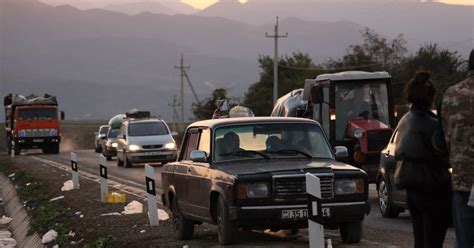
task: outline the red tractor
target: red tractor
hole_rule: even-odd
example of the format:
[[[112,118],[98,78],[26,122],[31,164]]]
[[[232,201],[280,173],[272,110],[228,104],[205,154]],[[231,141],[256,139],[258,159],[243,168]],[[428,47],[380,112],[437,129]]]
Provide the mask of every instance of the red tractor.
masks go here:
[[[348,148],[349,155],[348,162],[368,172],[370,182],[375,182],[379,164],[380,152],[387,144],[391,136],[395,123],[394,106],[392,102],[390,81],[391,77],[387,72],[375,72],[349,71],[339,73],[319,75],[316,79],[309,79],[305,81],[304,89],[295,90],[280,98],[273,109],[272,116],[289,116],[310,118],[319,122],[327,134],[332,146],[344,146]]]

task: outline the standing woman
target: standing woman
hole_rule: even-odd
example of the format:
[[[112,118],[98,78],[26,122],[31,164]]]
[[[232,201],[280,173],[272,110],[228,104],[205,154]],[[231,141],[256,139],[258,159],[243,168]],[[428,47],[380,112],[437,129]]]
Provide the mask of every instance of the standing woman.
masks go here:
[[[398,132],[396,139],[395,155],[398,165],[395,175],[395,183],[398,188],[403,188],[407,190],[407,204],[411,215],[415,244],[414,248],[442,248],[447,229],[450,221],[450,215],[451,191],[448,159],[441,125],[437,116],[431,111],[436,93],[435,85],[430,79],[430,73],[420,70],[407,84],[404,91],[406,99],[411,105],[410,110],[400,121],[397,128]]]

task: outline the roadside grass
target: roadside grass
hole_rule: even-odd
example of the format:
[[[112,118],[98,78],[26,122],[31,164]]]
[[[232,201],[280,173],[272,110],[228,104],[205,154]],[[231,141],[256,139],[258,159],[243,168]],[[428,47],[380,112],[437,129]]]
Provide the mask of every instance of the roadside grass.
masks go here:
[[[85,244],[84,247],[85,248],[105,248],[112,247],[113,238],[112,236],[109,236],[105,237],[101,237],[97,239],[94,243],[89,244]]]
[[[43,234],[52,229],[59,233],[54,243],[62,245],[69,241],[70,238],[64,225],[59,222],[59,218],[67,211],[59,202],[50,202],[49,197],[45,188],[45,184],[40,180],[34,177],[27,172],[23,170],[15,168],[8,160],[0,160],[0,172],[3,172],[15,185],[19,196],[31,219],[30,229],[28,231],[28,235],[34,233]]]

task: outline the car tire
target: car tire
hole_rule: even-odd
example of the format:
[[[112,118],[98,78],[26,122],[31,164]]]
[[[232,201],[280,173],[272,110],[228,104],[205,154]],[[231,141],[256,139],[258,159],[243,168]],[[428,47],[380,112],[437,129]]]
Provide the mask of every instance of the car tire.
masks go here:
[[[389,190],[386,182],[383,178],[381,179],[380,179],[377,186],[378,190],[379,210],[380,208],[381,215],[385,218],[396,218],[400,215],[400,211],[397,207],[393,206],[391,199]]]
[[[358,221],[356,222],[352,222],[342,223],[339,228],[340,234],[342,239],[344,243],[359,243],[362,237],[362,229],[363,231],[362,225],[362,221]]]
[[[17,144],[14,148],[14,154],[16,155],[20,155],[21,151],[21,149]]]
[[[124,165],[124,161],[122,161],[119,157],[118,155],[117,158],[117,166],[119,167],[123,167]]]
[[[126,153],[124,153],[124,162],[123,160],[124,164],[124,167],[129,168],[131,168],[133,165],[129,160],[127,157]]]
[[[235,224],[230,219],[229,213],[229,209],[227,204],[224,200],[222,196],[219,197],[217,204],[216,220],[218,229],[218,240],[220,245],[224,245],[233,244],[235,241],[238,230]]]
[[[109,161],[113,160],[112,159],[112,157],[110,156],[106,156],[106,160]]]
[[[171,206],[172,218],[172,222],[174,229],[174,234],[176,239],[181,240],[187,240],[192,239],[194,230],[194,225],[193,221],[188,219],[183,216],[179,208],[178,203],[176,198],[172,201]]]
[[[59,154],[60,150],[60,146],[59,143],[55,143],[57,144],[54,144],[51,148],[50,152],[53,154]]]

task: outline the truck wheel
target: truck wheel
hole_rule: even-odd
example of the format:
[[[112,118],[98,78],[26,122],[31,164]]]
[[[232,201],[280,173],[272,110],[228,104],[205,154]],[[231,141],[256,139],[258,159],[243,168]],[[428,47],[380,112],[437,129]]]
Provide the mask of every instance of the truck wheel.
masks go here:
[[[230,220],[229,213],[229,209],[227,205],[222,196],[219,196],[218,202],[217,205],[217,214],[216,219],[218,230],[218,236],[219,244],[221,245],[225,245],[234,243],[238,229],[235,224]]]
[[[359,243],[362,237],[362,221],[356,221],[358,222],[354,222],[342,223],[339,228],[341,237],[344,243]]]
[[[14,148],[14,154],[16,155],[20,155],[21,151],[21,149],[17,144]]]
[[[187,240],[192,239],[194,230],[194,225],[193,221],[188,219],[183,216],[178,206],[178,201],[176,197],[175,196],[171,204],[172,217],[172,221],[174,229],[175,238],[181,240]]]
[[[59,154],[60,150],[60,146],[58,142],[57,144],[53,145],[51,148],[50,152],[53,154]]]
[[[389,192],[388,187],[388,186],[383,178],[378,182],[378,190],[379,208],[381,213],[383,217],[388,218],[395,218],[399,216],[400,212],[400,210],[396,207],[392,205],[392,203]]]

